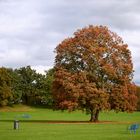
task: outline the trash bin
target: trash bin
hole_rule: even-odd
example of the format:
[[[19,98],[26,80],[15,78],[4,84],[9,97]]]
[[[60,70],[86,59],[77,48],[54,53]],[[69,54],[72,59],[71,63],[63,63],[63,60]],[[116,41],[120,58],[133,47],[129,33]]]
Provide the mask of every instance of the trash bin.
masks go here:
[[[19,121],[18,120],[14,120],[14,129],[19,129]]]

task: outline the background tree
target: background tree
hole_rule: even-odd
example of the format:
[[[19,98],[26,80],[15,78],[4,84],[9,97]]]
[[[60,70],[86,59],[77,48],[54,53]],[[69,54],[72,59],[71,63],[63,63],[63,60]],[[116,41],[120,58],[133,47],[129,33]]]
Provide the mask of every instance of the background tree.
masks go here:
[[[37,74],[36,76],[36,71],[31,69],[31,67],[29,66],[25,67],[23,67],[19,69],[18,68],[18,73],[20,77],[20,89],[22,93],[22,97],[21,98],[23,102],[23,103],[27,104],[31,104],[32,101],[35,95],[36,90],[35,87],[36,82],[36,78]]]
[[[12,93],[11,78],[9,74],[7,69],[3,67],[1,68],[0,69],[0,106],[5,106],[9,104],[11,104],[13,97]]]
[[[36,72],[35,70],[31,69],[30,65],[26,67],[23,67],[18,69],[6,68],[0,68],[1,72],[0,73],[0,99],[1,103],[0,104],[1,106],[22,103],[29,105],[43,105],[47,106],[52,107],[53,103],[52,93],[51,91],[54,72],[54,70],[53,68],[48,70],[45,75],[37,73]]]
[[[39,74],[37,74],[36,79],[35,89],[36,89],[35,97],[34,102],[35,100],[36,104],[45,105],[49,107],[51,107],[53,102],[51,90],[52,83],[53,77],[53,70],[51,69],[45,72],[47,73],[45,75]]]
[[[75,32],[73,37],[66,39],[59,44],[56,49],[55,70],[53,86],[53,93],[55,102],[57,108],[63,109],[67,109],[72,110],[78,108],[82,109],[91,114],[91,118],[90,121],[98,121],[99,112],[106,109],[113,109],[117,111],[127,111],[127,112],[135,110],[136,106],[136,90],[135,86],[132,82],[133,74],[133,66],[131,58],[131,54],[128,48],[127,44],[124,44],[121,38],[117,34],[110,31],[107,27],[103,26],[90,26]]]
[[[36,92],[36,97],[35,95],[36,100],[35,98],[37,104],[41,104],[45,105],[49,107],[52,107],[53,103],[52,92],[52,85],[54,73],[54,69],[52,69],[54,68],[50,69],[46,71],[45,70],[45,75],[39,74],[37,74],[36,82],[35,86]]]
[[[22,95],[22,91],[21,86],[22,88],[21,82],[21,78],[19,74],[17,69],[15,69],[15,70],[11,68],[7,68],[7,70],[9,74],[11,81],[11,87],[13,98],[12,104],[13,102],[13,104],[17,104],[21,102]]]
[[[45,101],[47,104],[48,105],[51,107],[53,106],[53,102],[52,91],[52,85],[54,78],[54,68],[52,68],[46,71],[44,72],[46,72],[45,79],[45,85],[46,83],[45,90],[45,94],[46,92],[45,97]]]
[[[36,73],[36,71],[30,68],[32,67],[28,66],[27,67],[23,67],[17,70],[20,77],[20,89],[22,93],[21,99],[23,100],[23,103],[28,104],[37,105],[41,105],[43,104],[51,106],[53,101],[52,99],[51,88],[53,77],[53,69],[46,71],[46,75],[41,75],[43,74]]]

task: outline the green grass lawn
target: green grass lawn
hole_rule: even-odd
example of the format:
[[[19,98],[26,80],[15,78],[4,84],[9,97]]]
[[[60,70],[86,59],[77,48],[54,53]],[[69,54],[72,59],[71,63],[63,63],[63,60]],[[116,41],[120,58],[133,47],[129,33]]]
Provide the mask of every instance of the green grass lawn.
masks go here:
[[[136,134],[130,134],[130,132],[125,128],[127,128],[129,124],[136,122],[140,123],[140,112],[130,113],[131,114],[124,113],[104,112],[101,113],[99,119],[102,121],[110,121],[112,122],[103,124],[105,123],[79,124],[55,124],[47,123],[44,121],[52,120],[56,120],[77,121],[88,121],[89,119],[89,115],[86,115],[80,111],[73,112],[73,113],[57,111],[53,111],[48,109],[28,107],[19,106],[12,109],[8,109],[6,110],[0,109],[0,140],[54,140],[140,140],[140,129],[138,130]],[[27,114],[27,113],[31,115],[31,119],[24,119],[30,122],[24,122],[20,121],[19,124],[19,130],[14,130],[13,127],[13,119],[14,121],[16,115]],[[40,120],[43,122],[35,122],[35,120]],[[12,121],[7,121],[7,120],[11,120]],[[34,120],[34,122],[31,121]]]

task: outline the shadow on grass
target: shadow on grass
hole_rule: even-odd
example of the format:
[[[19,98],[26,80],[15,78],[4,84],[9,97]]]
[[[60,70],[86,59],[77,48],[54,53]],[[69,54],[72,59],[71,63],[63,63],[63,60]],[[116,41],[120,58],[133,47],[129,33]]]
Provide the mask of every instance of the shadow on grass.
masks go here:
[[[48,123],[53,124],[113,124],[118,122],[110,121],[100,121],[96,122],[84,121],[71,121],[67,120],[69,121],[65,120],[20,120],[19,118],[19,122],[35,123],[46,123],[50,124]],[[15,120],[0,120],[0,122],[12,122]]]

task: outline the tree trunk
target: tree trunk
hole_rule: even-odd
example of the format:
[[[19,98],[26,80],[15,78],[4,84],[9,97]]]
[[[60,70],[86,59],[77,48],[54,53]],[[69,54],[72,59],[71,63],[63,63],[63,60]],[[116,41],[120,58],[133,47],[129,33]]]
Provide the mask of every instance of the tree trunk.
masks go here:
[[[90,122],[93,122],[94,120],[94,114],[92,108],[91,111],[91,115]]]
[[[98,122],[99,120],[98,121],[99,115],[99,110],[96,110],[94,117],[94,122]]]
[[[95,115],[92,109],[91,111],[91,115],[90,122],[98,122],[99,120],[98,121],[99,115],[99,110],[96,110]]]

